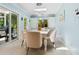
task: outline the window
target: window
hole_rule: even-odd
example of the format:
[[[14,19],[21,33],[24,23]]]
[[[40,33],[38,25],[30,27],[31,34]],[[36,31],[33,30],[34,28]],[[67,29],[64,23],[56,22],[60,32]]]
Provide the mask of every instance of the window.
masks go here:
[[[27,18],[25,16],[24,18],[24,31],[26,31],[26,22]]]
[[[4,26],[4,14],[0,13],[0,28],[3,28]]]

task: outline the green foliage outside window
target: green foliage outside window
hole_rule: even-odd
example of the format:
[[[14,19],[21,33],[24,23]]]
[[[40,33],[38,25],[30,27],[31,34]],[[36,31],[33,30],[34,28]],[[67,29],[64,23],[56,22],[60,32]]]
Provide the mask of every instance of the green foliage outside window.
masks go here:
[[[24,17],[24,31],[26,31],[26,23],[27,19],[28,18]]]
[[[42,21],[41,17],[38,21],[38,30],[41,30],[42,26]]]
[[[17,15],[13,14],[11,16],[11,28],[16,29],[17,29]]]
[[[4,18],[0,18],[0,27],[1,29],[4,25]]]
[[[4,27],[4,18],[2,18],[4,17],[0,18],[0,28]],[[0,16],[4,16],[4,14],[2,13],[0,13]]]
[[[48,27],[48,20],[46,19],[44,19],[43,25],[44,27]]]

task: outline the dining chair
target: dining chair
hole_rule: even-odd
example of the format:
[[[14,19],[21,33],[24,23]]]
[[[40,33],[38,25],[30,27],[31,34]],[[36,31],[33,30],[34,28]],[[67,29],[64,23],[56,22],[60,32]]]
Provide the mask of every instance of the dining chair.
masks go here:
[[[56,29],[54,29],[50,34],[49,38],[53,44],[54,49],[55,48],[55,44],[56,34]]]
[[[44,41],[45,51],[47,51],[47,41],[50,40],[51,42],[52,44],[53,42],[53,46],[55,49],[55,43],[56,33],[56,29],[51,29],[46,37],[44,37]]]
[[[42,46],[42,39],[39,32],[25,32],[27,33],[23,33],[25,34],[23,35],[25,40],[24,40],[26,43],[27,53],[28,55],[29,49],[30,48],[41,48]]]
[[[22,31],[20,36],[21,38],[20,37],[21,41],[21,47],[25,45],[23,44],[27,44],[25,42],[26,36],[26,32],[24,32]]]

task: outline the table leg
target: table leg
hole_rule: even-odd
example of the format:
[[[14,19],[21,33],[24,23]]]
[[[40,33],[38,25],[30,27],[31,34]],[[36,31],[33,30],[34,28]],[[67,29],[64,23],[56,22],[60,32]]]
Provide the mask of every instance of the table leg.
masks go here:
[[[44,50],[47,51],[47,39],[44,39]]]

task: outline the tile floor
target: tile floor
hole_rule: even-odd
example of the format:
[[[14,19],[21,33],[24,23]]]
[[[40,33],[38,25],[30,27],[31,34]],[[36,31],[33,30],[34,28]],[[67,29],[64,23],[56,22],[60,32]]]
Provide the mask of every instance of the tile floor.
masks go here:
[[[43,49],[44,48],[38,49],[29,49],[29,51],[28,55],[71,55],[71,53],[69,49],[64,45],[65,44],[60,41],[62,40],[56,40],[56,50],[55,47],[54,49],[52,45],[48,45],[48,49],[46,53]],[[0,55],[26,55],[26,50],[25,45],[21,47],[21,41],[23,40],[14,40],[14,41],[7,43],[6,43],[2,45],[0,45]]]

